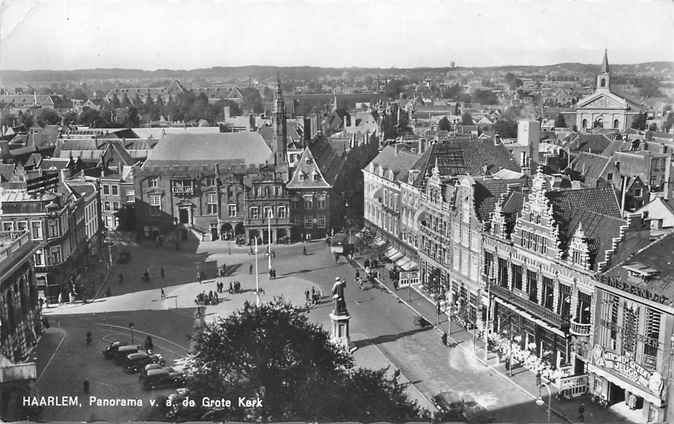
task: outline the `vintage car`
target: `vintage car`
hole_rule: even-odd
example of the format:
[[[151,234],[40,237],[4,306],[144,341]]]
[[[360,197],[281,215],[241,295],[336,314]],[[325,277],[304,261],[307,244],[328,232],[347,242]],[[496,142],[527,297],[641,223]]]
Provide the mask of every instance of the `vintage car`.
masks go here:
[[[165,362],[162,356],[158,354],[152,354],[145,352],[141,351],[127,355],[126,359],[124,363],[127,372],[131,374],[137,373],[147,365],[151,363],[156,363],[162,365],[164,365]]]

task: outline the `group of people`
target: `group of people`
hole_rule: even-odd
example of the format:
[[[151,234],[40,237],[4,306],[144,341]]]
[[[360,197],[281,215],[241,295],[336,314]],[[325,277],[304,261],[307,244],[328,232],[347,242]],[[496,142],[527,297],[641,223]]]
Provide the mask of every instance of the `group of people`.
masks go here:
[[[195,304],[200,305],[218,305],[219,301],[218,293],[211,290],[207,293],[203,291],[197,295],[195,300]]]
[[[320,289],[317,290],[313,287],[312,286],[311,291],[307,289],[305,292],[305,295],[306,305],[308,308],[314,305],[318,304],[322,296]]]

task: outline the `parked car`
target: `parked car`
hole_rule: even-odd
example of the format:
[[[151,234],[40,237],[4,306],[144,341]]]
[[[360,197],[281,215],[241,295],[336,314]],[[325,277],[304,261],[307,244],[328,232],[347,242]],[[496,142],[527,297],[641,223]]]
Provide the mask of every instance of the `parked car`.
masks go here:
[[[117,350],[112,353],[112,358],[116,364],[120,365],[124,364],[125,361],[128,355],[134,353],[138,352],[141,348],[137,345],[124,345],[118,347]]]
[[[139,374],[139,379],[143,379],[147,374],[148,371],[153,369],[157,369],[164,368],[164,364],[156,363],[149,363],[140,369]]]
[[[115,354],[120,346],[122,346],[121,342],[117,341],[113,341],[115,342],[110,343],[103,351],[102,353],[105,359],[112,359]]]
[[[145,390],[150,390],[154,389],[176,387],[181,386],[184,382],[183,374],[167,367],[167,368],[152,369],[147,371],[146,375],[141,380],[142,388]]]
[[[165,362],[162,356],[158,354],[152,354],[145,352],[141,351],[127,355],[126,359],[124,363],[127,372],[132,374],[138,372],[142,369],[147,365],[151,363],[157,363],[163,366]]]

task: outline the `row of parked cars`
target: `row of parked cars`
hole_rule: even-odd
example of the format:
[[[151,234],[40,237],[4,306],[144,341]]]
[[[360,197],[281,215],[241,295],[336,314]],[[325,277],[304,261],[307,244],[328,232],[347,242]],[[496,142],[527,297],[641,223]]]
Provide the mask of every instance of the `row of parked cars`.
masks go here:
[[[137,345],[123,345],[120,341],[115,341],[106,347],[102,352],[105,359],[114,361],[118,365],[123,366],[126,372],[130,374],[138,374],[143,389],[148,390],[163,388],[168,388],[181,387],[184,382],[184,378],[183,374],[166,365],[163,356],[149,351],[144,351]]]

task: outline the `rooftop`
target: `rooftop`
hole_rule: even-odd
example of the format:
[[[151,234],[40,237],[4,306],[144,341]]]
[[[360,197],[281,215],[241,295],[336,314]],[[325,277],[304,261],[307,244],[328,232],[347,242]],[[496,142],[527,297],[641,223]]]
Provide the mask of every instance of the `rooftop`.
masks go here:
[[[162,139],[149,154],[146,164],[159,165],[184,165],[192,162],[211,163],[226,161],[243,164],[263,164],[271,159],[272,152],[263,139],[258,133],[250,132],[238,132],[240,133],[168,134]]]

